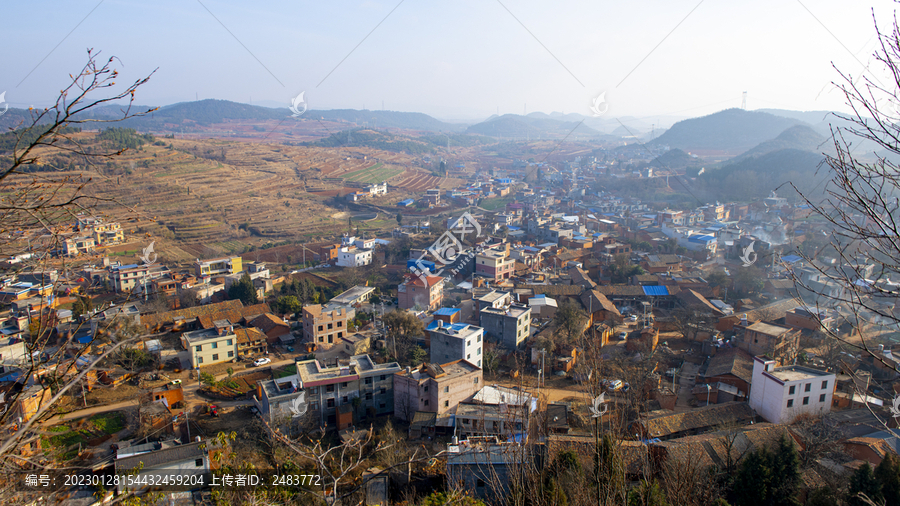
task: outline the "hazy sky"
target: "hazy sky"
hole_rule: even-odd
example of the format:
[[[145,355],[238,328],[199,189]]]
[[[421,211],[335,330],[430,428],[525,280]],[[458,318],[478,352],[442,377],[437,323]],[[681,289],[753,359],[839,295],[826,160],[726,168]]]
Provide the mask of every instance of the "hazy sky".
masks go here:
[[[167,0],[148,2],[117,0],[34,1],[5,4],[0,43],[3,59],[0,87],[12,107],[47,105],[84,62],[85,48],[92,47],[122,59],[122,79],[131,81],[159,67],[155,77],[139,91],[137,103],[156,105],[206,98],[286,104],[303,90],[310,108],[371,108],[423,112],[443,118],[477,118],[496,113],[553,112],[590,114],[592,98],[606,90],[607,116],[701,115],[740,105],[742,92],[748,91],[748,109],[843,110],[844,97],[829,84],[840,77],[831,65],[857,77],[871,62],[877,42],[871,9],[883,30],[889,28],[895,4],[889,1],[807,0],[758,0],[745,4],[721,0],[556,1],[516,0],[293,1]]]

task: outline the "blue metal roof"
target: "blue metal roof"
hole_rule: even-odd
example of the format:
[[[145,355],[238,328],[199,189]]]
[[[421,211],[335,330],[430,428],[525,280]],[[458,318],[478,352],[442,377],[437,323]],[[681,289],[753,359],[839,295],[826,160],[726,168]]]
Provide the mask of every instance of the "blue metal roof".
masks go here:
[[[689,243],[690,242],[703,243],[707,243],[716,240],[715,236],[709,235],[693,235],[688,238]]]
[[[666,286],[642,286],[645,295],[650,296],[666,296],[670,295]]]
[[[791,263],[793,263],[802,259],[802,258],[796,255],[786,255],[788,256],[783,256],[781,259],[786,262]]]
[[[459,308],[441,308],[439,309],[432,314],[436,315],[445,316],[450,316],[457,313],[461,311],[461,309]]]

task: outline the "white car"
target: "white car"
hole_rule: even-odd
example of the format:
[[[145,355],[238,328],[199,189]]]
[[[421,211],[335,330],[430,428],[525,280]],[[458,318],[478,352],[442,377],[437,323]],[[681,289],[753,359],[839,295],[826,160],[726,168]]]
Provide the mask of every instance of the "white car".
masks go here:
[[[271,359],[267,358],[268,357],[264,357],[258,359],[254,361],[254,366],[258,367],[264,365],[271,363]]]
[[[638,318],[638,316],[636,315],[632,315],[629,317],[629,321],[633,322],[637,322]]]

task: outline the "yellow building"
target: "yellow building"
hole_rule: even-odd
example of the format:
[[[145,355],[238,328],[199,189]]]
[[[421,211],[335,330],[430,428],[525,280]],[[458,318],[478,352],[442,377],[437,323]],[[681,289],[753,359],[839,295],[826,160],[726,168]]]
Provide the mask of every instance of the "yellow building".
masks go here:
[[[200,261],[195,262],[195,273],[197,277],[235,274],[242,271],[242,259],[239,255],[232,257],[226,257],[215,259]]]

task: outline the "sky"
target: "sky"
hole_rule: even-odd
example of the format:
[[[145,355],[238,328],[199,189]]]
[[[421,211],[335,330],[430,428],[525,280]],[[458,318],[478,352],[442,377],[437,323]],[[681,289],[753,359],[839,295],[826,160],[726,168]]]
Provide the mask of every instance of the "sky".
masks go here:
[[[380,109],[426,113],[442,119],[482,119],[494,113],[553,112],[592,114],[593,101],[603,92],[604,102],[595,109],[610,117],[699,116],[740,105],[746,90],[748,109],[847,110],[844,96],[831,84],[841,79],[837,69],[855,77],[865,72],[886,83],[885,75],[871,55],[877,48],[875,21],[883,31],[890,28],[895,4],[889,1],[805,0],[759,0],[745,4],[721,0],[639,0],[631,2],[564,0],[458,0],[450,2],[419,0],[272,1],[263,3],[228,0],[164,0],[149,2],[117,0],[32,1],[4,5],[4,24],[0,36],[3,69],[0,73],[0,90],[11,107],[48,106],[86,59],[87,47],[120,59],[120,84],[156,72],[137,94],[137,104],[156,105],[211,98],[263,105],[287,104],[302,91],[310,109]]]

